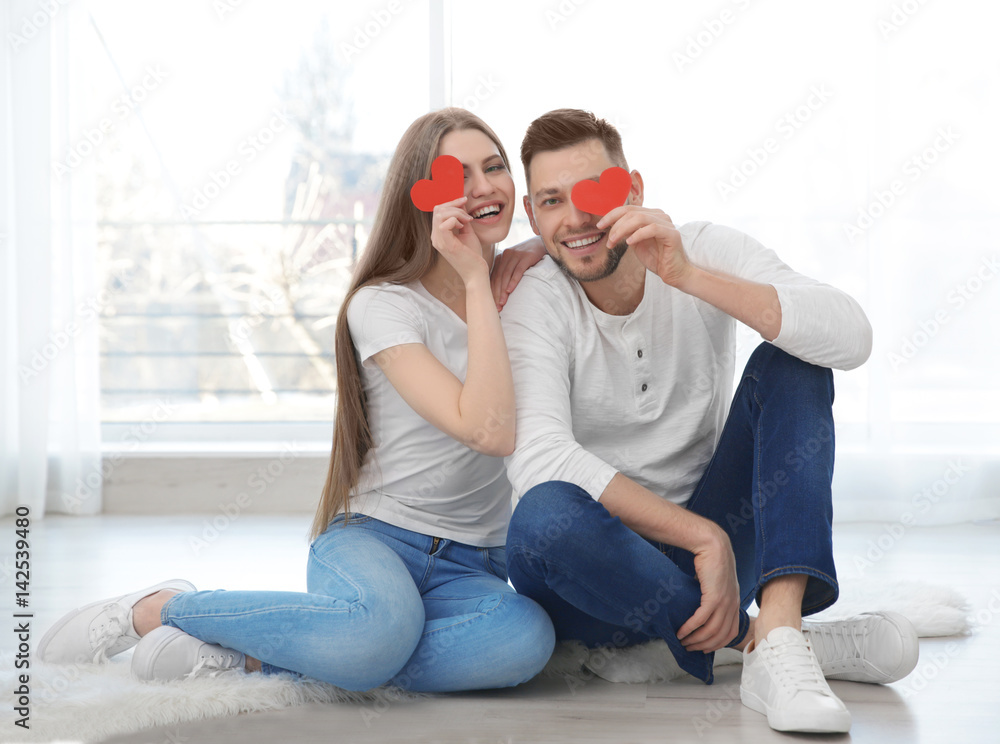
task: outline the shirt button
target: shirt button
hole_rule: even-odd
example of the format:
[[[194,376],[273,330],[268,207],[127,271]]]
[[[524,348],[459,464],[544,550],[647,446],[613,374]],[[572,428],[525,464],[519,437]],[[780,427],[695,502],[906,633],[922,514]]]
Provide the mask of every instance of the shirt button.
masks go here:
[[[639,358],[642,358],[643,354],[643,352],[640,348],[640,350],[638,350],[637,354]]]
[[[647,384],[643,383],[641,387],[641,391],[646,393],[648,386]]]

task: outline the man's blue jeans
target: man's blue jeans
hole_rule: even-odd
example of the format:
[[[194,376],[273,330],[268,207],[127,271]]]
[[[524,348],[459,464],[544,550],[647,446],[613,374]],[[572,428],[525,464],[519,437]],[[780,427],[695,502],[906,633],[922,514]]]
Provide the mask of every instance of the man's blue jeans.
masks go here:
[[[525,682],[543,669],[556,643],[552,624],[537,602],[515,593],[506,580],[504,547],[480,548],[409,531],[363,515],[352,515],[346,527],[339,516],[311,547],[307,572],[307,593],[274,591],[210,591],[181,593],[169,599],[161,611],[162,624],[176,627],[202,640],[237,650],[261,661],[264,673],[294,672],[352,690],[367,690],[386,683],[410,690],[436,692],[506,687]]]
[[[833,381],[831,370],[803,362],[765,342],[752,353],[742,376],[716,450],[685,508],[719,524],[729,535],[735,556],[741,595],[740,632],[730,645],[737,645],[746,634],[749,622],[746,610],[768,580],[789,573],[809,576],[802,609],[803,615],[820,611],[835,602],[838,592],[832,550],[831,484],[834,464]],[[558,640],[579,640],[589,646],[627,646],[659,638],[665,639],[682,669],[707,682],[712,682],[713,654],[685,651],[675,634],[699,607],[701,595],[691,552],[640,537],[575,484],[548,481],[524,493],[513,514],[507,540],[508,572],[515,589],[539,602],[553,620]]]

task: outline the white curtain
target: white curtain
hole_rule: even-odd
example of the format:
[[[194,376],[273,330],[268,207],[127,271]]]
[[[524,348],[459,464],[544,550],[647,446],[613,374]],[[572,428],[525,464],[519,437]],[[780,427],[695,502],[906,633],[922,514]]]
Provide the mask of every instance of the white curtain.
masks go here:
[[[101,511],[101,478],[97,336],[101,296],[94,284],[94,249],[92,171],[85,164],[60,177],[53,171],[54,158],[86,138],[87,125],[72,118],[70,27],[86,12],[58,3],[38,3],[33,0],[11,0],[0,10],[0,86],[0,274],[2,278],[0,335],[0,516],[10,514],[20,505],[27,505],[36,520],[48,511],[89,514]]]

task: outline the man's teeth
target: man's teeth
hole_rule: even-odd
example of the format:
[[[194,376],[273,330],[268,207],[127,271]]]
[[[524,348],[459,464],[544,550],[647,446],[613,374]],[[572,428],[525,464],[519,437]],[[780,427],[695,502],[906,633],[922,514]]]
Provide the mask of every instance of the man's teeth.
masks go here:
[[[472,216],[477,219],[487,216],[499,215],[501,209],[500,205],[489,205],[472,213]]]
[[[570,248],[575,249],[582,248],[597,242],[604,236],[602,234],[591,237],[572,241],[566,241],[566,245]]]

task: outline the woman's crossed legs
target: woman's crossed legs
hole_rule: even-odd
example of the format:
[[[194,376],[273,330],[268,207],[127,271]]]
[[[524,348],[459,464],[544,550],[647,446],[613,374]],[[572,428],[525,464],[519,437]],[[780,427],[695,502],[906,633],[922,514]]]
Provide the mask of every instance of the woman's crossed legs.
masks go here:
[[[203,641],[234,649],[260,661],[264,673],[291,671],[351,690],[366,690],[387,683],[414,691],[449,691],[512,686],[528,680],[543,668],[555,646],[551,621],[538,604],[518,594],[506,583],[503,548],[480,548],[418,534],[363,516],[354,516],[346,526],[337,521],[311,546],[306,593],[271,591],[215,591],[178,593],[165,602],[159,615],[163,624],[176,627]]]

